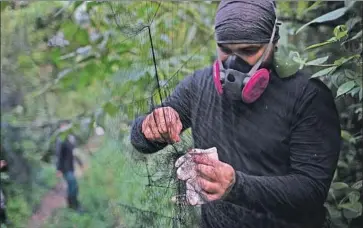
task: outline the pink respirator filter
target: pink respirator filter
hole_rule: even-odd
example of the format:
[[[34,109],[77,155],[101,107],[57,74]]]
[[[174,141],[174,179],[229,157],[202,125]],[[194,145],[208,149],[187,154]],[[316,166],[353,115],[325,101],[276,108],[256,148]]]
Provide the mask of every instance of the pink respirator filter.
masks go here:
[[[270,74],[268,70],[264,68],[257,70],[254,75],[252,75],[248,82],[245,85],[242,91],[242,100],[246,103],[252,103],[258,99],[262,94],[267,87],[269,82],[270,76]]]

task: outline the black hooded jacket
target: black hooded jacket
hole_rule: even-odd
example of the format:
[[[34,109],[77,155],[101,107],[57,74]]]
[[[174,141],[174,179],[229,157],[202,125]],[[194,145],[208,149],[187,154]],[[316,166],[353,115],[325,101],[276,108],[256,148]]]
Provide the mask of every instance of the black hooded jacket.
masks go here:
[[[212,67],[208,67],[197,71],[183,80],[162,105],[172,107],[179,113],[183,126],[183,130],[191,127],[195,148],[205,149],[216,146],[220,161],[230,164],[236,171],[236,182],[231,191],[225,199],[212,202],[202,205],[202,227],[215,228],[283,228],[303,227],[308,228],[321,228],[325,215],[324,204],[338,160],[340,149],[340,127],[339,118],[331,91],[320,81],[309,77],[300,71],[291,77],[282,79],[273,71],[268,87],[260,98],[252,104],[246,104],[241,101],[232,101],[224,96],[219,96],[213,84]],[[141,125],[145,115],[134,120],[131,132],[131,143],[141,153],[153,153],[165,148],[167,144],[151,142],[146,139],[141,131]]]

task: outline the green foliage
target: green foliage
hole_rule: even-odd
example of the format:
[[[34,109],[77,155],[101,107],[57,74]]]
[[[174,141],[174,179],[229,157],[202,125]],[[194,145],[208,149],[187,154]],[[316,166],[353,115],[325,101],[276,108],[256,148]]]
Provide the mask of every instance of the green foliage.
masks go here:
[[[336,26],[332,32],[332,37],[323,42],[308,46],[305,50],[313,52],[318,49],[315,53],[325,53],[330,45],[341,46],[341,53],[335,59],[328,56],[313,58],[303,64],[307,67],[309,66],[321,68],[310,77],[315,78],[319,77],[328,82],[328,85],[335,91],[335,96],[338,98],[349,95],[354,98],[356,102],[361,103],[363,98],[362,75],[362,56],[358,53],[362,51],[362,45],[358,46],[358,50],[346,49],[344,47],[348,47],[360,37],[361,30],[357,32],[353,28],[358,22],[358,17],[360,21],[362,16],[355,16],[353,21],[350,19],[347,23]],[[348,151],[342,150],[336,173],[330,189],[326,205],[332,218],[333,224],[337,227],[345,227],[352,224],[353,220],[363,215],[362,212],[361,181],[347,181],[344,174],[352,170],[352,167],[357,167],[356,161],[359,151],[349,149]],[[333,11],[319,17],[302,26],[296,33],[300,32],[305,27],[313,23],[319,23],[340,18],[348,12],[352,6],[349,2],[347,6]],[[354,137],[349,132],[346,126],[342,126],[342,137],[345,145],[348,144],[352,148],[362,142],[362,132],[357,132]],[[354,113],[361,112],[360,107],[353,104],[350,106],[354,109]]]
[[[329,191],[328,202],[326,205],[331,215],[333,221],[338,224],[344,223],[341,221],[342,217],[348,220],[348,221],[352,219],[356,218],[362,215],[362,205],[359,201],[361,197],[362,181],[358,181],[358,182],[351,184],[351,186],[343,182],[334,182],[331,186]]]
[[[292,75],[296,73],[301,68],[301,64],[299,62],[299,57],[300,57],[298,52],[289,50],[288,48],[284,46],[280,46],[277,52],[275,52],[274,61],[275,66],[274,66],[276,71],[279,76],[279,77],[284,78]]]
[[[138,114],[148,112],[151,100],[157,105],[187,75],[191,74],[194,70],[209,65],[215,53],[215,45],[213,39],[213,23],[216,4],[212,2],[142,2],[138,1],[120,2],[78,2],[69,3],[63,2],[35,2],[20,10],[10,10],[6,2],[1,2],[2,95],[7,96],[9,101],[16,100],[8,94],[21,94],[22,100],[2,114],[2,119],[23,129],[22,138],[12,143],[28,161],[43,167],[32,181],[41,182],[47,187],[55,184],[53,168],[38,162],[52,150],[56,136],[64,137],[70,133],[78,135],[85,141],[97,125],[106,126],[110,140],[92,160],[92,168],[80,183],[82,201],[89,213],[81,216],[66,210],[60,210],[49,222],[50,227],[72,227],[74,223],[79,227],[116,227],[126,223],[132,227],[146,221],[160,227],[169,227],[169,218],[158,221],[148,212],[141,221],[132,210],[121,205],[125,204],[172,217],[174,208],[169,202],[172,192],[155,192],[154,188],[145,187],[150,180],[134,173],[146,174],[145,168],[130,155],[127,143],[119,143],[120,136],[129,130],[128,122]],[[331,9],[328,3],[321,1],[310,2],[302,1],[280,1],[278,5],[279,16],[289,18],[292,23],[284,23],[280,31],[281,41],[275,57],[276,70],[281,77],[287,77],[304,68],[315,78],[320,78],[329,85],[337,99],[355,99],[349,110],[362,119],[362,108],[357,104],[362,101],[362,60],[360,55],[362,31],[359,25],[361,18],[356,1],[345,1],[344,7]],[[343,125],[342,136],[344,143],[336,174],[327,199],[327,205],[336,226],[345,227],[361,214],[361,182],[355,179],[358,155],[362,152],[355,148],[362,142],[362,135]],[[24,201],[25,192],[19,191],[16,199],[11,196],[10,213],[20,227],[33,205]],[[58,119],[72,119],[72,126],[64,131],[55,131]],[[147,164],[159,163],[168,153],[150,157]],[[37,203],[45,191],[39,187],[33,197]],[[155,53],[156,69],[153,60],[149,35],[151,35]],[[157,91],[156,72],[160,79],[160,90]],[[165,167],[149,166],[156,172]],[[298,29],[295,20],[305,21]],[[52,126],[48,129],[38,127],[48,123]],[[340,24],[327,29],[332,22]],[[87,16],[79,19],[79,13]],[[341,116],[347,115],[342,111]]]
[[[16,188],[14,188],[14,192],[12,197],[8,197],[7,200],[7,211],[9,218],[9,219],[13,224],[14,227],[25,228],[24,224],[26,224],[27,220],[31,215],[31,208],[27,201],[25,197],[26,194],[21,190],[19,190]]]
[[[42,187],[45,188],[46,191],[51,188],[55,186],[57,183],[57,179],[54,178],[56,174],[54,167],[50,164],[42,164],[41,169],[36,173],[35,182],[37,183],[41,183]],[[37,202],[40,202],[40,200],[37,200]]]
[[[99,152],[98,150],[92,158],[90,166],[92,167],[79,182],[80,196],[80,201],[86,213],[82,215],[77,214],[65,209],[57,212],[47,223],[49,227],[68,227],[72,224],[77,224],[77,227],[120,227],[124,225],[127,227],[137,227],[147,224],[151,227],[170,227],[172,223],[171,218],[175,212],[174,204],[170,201],[174,193],[173,189],[173,183],[170,188],[154,187],[148,186],[149,182],[147,175],[148,171],[152,173],[161,168],[156,166],[156,161],[160,159],[160,155],[153,155],[152,158],[139,157],[130,153],[131,149],[126,137],[121,141],[112,139],[106,136],[109,139],[105,141]],[[149,167],[146,167],[144,163],[140,163],[140,159],[147,159]],[[168,175],[170,171],[163,170],[164,175]],[[161,156],[168,156],[166,153]]]
[[[40,204],[42,199],[46,193],[56,185],[55,172],[54,168],[49,165],[43,165],[42,169],[39,169],[34,178],[31,186],[25,187],[17,184],[11,183],[12,181],[8,179],[2,180],[2,184],[6,183],[6,190],[7,212],[9,216],[9,220],[13,223],[13,227],[25,228],[29,218],[32,214],[33,209]]]
[[[344,8],[337,9],[324,15],[320,16],[313,20],[309,22],[304,25],[298,30],[295,32],[298,33],[307,26],[308,26],[313,23],[321,23],[323,22],[335,20],[344,15],[347,10],[347,7],[342,7]]]
[[[357,92],[351,95],[354,96],[359,92],[361,94],[362,86],[360,82],[362,78],[361,72],[361,62],[362,60],[360,54],[356,54],[348,56],[344,56],[336,60],[330,64],[324,64],[328,58],[324,57],[309,61],[305,65],[309,66],[313,66],[328,67],[318,71],[311,77],[323,77],[331,76],[332,80],[332,83],[338,87],[337,96],[338,97],[354,90]],[[310,49],[331,44],[330,42],[325,42],[318,45],[312,45],[306,49]],[[346,79],[338,83],[333,79],[337,79],[333,75],[341,75]],[[336,38],[337,42],[339,39],[336,37],[340,37],[339,33],[331,38]],[[362,99],[362,94],[359,98],[360,102]],[[334,31],[339,27],[338,25]],[[346,31],[344,33],[346,36]]]

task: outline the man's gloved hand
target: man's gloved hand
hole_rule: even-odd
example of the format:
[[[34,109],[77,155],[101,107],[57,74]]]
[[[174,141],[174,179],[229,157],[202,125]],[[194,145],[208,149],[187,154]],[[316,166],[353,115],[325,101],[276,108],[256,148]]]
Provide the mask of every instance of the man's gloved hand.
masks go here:
[[[164,142],[174,143],[180,141],[180,133],[182,129],[182,124],[180,120],[179,115],[173,108],[169,107],[164,107],[156,109],[145,118],[142,124],[142,132],[147,139],[151,141]]]

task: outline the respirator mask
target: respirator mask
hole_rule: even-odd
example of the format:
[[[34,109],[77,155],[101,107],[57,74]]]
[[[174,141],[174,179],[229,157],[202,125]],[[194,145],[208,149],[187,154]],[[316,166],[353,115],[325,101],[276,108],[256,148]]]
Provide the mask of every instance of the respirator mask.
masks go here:
[[[227,97],[233,100],[241,100],[246,103],[252,103],[260,97],[267,87],[270,79],[270,70],[266,68],[260,68],[263,61],[270,52],[273,46],[273,40],[275,36],[277,24],[277,16],[276,18],[272,33],[268,45],[260,59],[251,68],[247,74],[238,70],[230,68],[230,66],[238,65],[238,61],[242,61],[235,55],[230,55],[226,61],[227,65],[225,68],[222,62],[217,56],[217,60],[213,63],[213,78],[216,90],[221,96],[224,92]]]

